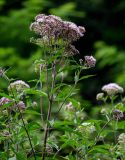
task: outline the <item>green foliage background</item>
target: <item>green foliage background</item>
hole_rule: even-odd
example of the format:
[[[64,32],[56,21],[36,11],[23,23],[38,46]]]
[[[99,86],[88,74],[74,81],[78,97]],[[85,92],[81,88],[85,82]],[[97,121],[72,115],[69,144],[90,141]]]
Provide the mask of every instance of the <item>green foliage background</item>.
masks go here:
[[[90,78],[89,81],[85,80],[80,84],[81,94],[87,99],[91,99],[94,103],[95,99],[95,95],[100,89],[101,85],[111,82],[116,82],[125,87],[125,47],[124,43],[125,39],[125,30],[124,32],[125,22],[124,18],[125,16],[125,1],[123,0],[83,0],[73,0],[75,1],[65,0],[62,1],[54,0],[0,0],[0,66],[9,69],[8,72],[9,76],[18,79],[26,80],[35,79],[36,75],[34,71],[33,64],[35,60],[41,57],[42,50],[33,44],[29,42],[30,37],[32,37],[32,34],[29,30],[30,23],[33,21],[35,16],[40,13],[50,14],[54,14],[60,16],[64,19],[72,21],[80,25],[85,26],[86,30],[85,36],[78,42],[76,43],[76,47],[80,50],[81,54],[75,59],[83,58],[84,55],[94,55],[97,59],[97,63],[96,68],[91,70],[87,71],[87,74],[96,74],[95,78]],[[6,88],[6,84],[4,80],[0,79],[0,89]]]

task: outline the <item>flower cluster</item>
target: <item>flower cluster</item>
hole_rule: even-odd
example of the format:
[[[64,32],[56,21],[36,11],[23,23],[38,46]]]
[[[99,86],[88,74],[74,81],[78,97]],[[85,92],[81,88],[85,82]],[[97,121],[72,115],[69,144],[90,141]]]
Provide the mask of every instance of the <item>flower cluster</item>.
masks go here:
[[[99,100],[103,100],[104,96],[104,93],[98,93],[96,96],[96,98],[99,102]]]
[[[125,133],[121,133],[118,138],[118,143],[122,143],[125,144]]]
[[[102,88],[102,92],[103,91],[107,93],[107,95],[111,96],[115,95],[119,93],[123,93],[124,91],[122,87],[115,83],[110,83],[106,85],[105,84]]]
[[[103,91],[109,96],[113,96],[117,94],[120,94],[124,92],[124,89],[122,87],[115,83],[110,83],[106,85],[105,84],[102,88],[102,92]],[[104,93],[99,93],[96,95],[96,99],[99,100],[104,100]]]
[[[18,107],[21,109],[25,109],[25,105],[23,101],[19,101],[16,105],[13,101],[14,100],[11,100],[5,97],[2,97],[0,100],[0,107],[6,104],[9,104],[10,102],[10,107],[7,109],[12,110]]]
[[[72,103],[73,102],[70,102],[65,106],[65,110],[72,111],[74,111],[74,107]]]
[[[92,124],[94,123],[87,122],[83,122],[78,128],[79,131],[83,133],[90,134],[91,134],[96,131],[96,129],[94,125]]]
[[[85,56],[85,66],[90,68],[95,67],[96,61],[96,59],[92,56]]]
[[[2,106],[3,105],[11,102],[11,100],[5,97],[2,97],[0,100],[0,106]]]
[[[49,46],[53,45],[52,43],[54,40],[54,43],[60,40],[62,40],[65,44],[66,49],[65,52],[70,54],[67,55],[75,54],[77,54],[79,53],[78,50],[76,50],[74,46],[70,45],[73,43],[71,42],[77,41],[80,37],[84,36],[85,30],[85,28],[81,26],[78,26],[74,23],[66,21],[64,21],[59,17],[53,15],[49,15],[47,16],[44,14],[40,14],[35,17],[35,22],[33,22],[30,26],[30,30],[33,31],[41,37],[37,39],[36,38],[36,43],[39,44],[45,42],[43,43],[48,43]]]
[[[3,71],[5,70],[0,67],[0,77],[2,77],[5,71]]]
[[[123,112],[118,109],[114,109],[116,110],[113,110],[113,115],[114,119],[115,119],[119,120],[123,118],[124,116]]]
[[[16,81],[12,83],[11,82],[8,88],[9,91],[16,90],[17,92],[21,92],[25,90],[23,89],[30,88],[30,86],[28,84],[21,80],[18,80]]]

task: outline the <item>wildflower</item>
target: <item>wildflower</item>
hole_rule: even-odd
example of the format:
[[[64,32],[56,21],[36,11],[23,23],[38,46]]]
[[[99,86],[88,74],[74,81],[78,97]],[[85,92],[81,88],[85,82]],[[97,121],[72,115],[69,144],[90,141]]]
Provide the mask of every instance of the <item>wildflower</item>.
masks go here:
[[[8,88],[9,91],[16,90],[18,92],[20,92],[27,88],[31,88],[30,87],[28,84],[21,80],[18,80],[16,81],[12,83],[11,82]]]
[[[77,118],[82,119],[80,120],[84,120],[86,116],[87,116],[85,112],[77,111],[76,114]]]
[[[121,153],[122,154],[123,153],[124,155],[125,145],[125,133],[121,133],[118,138],[118,140],[117,151]]]
[[[51,155],[53,152],[53,148],[49,145],[47,143],[46,149],[47,155]]]
[[[95,67],[96,61],[96,59],[92,56],[85,56],[85,66],[91,68],[91,67]]]
[[[79,51],[75,48],[76,47],[72,45],[68,45],[67,47],[66,45],[65,52],[64,50],[65,55],[74,55],[79,54]]]
[[[96,131],[96,129],[94,125],[92,123],[88,122],[85,122],[81,124],[78,128],[79,131],[84,133],[84,132],[88,134],[91,134]]]
[[[7,131],[5,131],[1,134],[5,137],[11,137],[11,134]]]
[[[41,37],[36,39],[32,38],[31,41],[39,45],[43,45],[43,43],[49,45],[49,46],[58,45],[62,45],[63,42],[65,47],[64,46],[65,51],[64,52],[68,55],[72,55],[77,54],[80,52],[72,45],[71,44],[72,42],[77,41],[80,37],[84,36],[85,30],[85,28],[81,26],[78,26],[74,23],[66,21],[64,21],[59,17],[53,15],[49,15],[47,16],[43,14],[40,14],[35,17],[35,22],[33,22],[30,26],[30,30],[33,31]],[[61,40],[62,43],[61,44],[59,40]],[[58,40],[58,44],[57,44],[57,40]]]
[[[83,65],[83,59],[79,59],[80,65]]]
[[[57,34],[60,33],[60,30],[63,24],[63,21],[59,17],[52,15],[47,16],[43,14],[40,14],[35,17],[35,22],[32,23],[30,27],[30,30],[35,32],[36,33],[41,36],[42,39],[45,35],[46,36],[49,38],[53,38],[59,35]]]
[[[17,104],[15,103],[11,100],[5,97],[2,97],[0,100],[0,106],[2,106],[6,104],[10,103],[11,106],[7,109],[9,109],[11,111],[17,108],[18,107],[21,109],[25,109],[25,105],[23,101],[19,101]],[[13,103],[12,104],[12,102],[13,102]]]
[[[105,114],[104,115],[108,114],[108,112],[106,108],[102,108],[101,110],[101,114]]]
[[[15,107],[19,107],[21,109],[25,109],[26,107],[24,102],[23,101],[19,101],[17,104],[16,106],[15,104]]]
[[[115,119],[119,120],[123,118],[124,116],[123,112],[117,109],[113,110],[113,115],[114,119]]]
[[[125,133],[121,133],[118,138],[118,143],[122,143],[125,144]]]
[[[65,40],[66,40],[71,43],[72,42],[76,41],[81,37],[83,37],[85,32],[85,28],[80,26],[78,26],[74,23],[66,21],[65,20],[62,28],[62,33],[61,38]]]
[[[0,68],[0,77],[3,77],[5,71],[3,70],[5,69]]]
[[[0,100],[0,106],[2,106],[3,105],[11,102],[11,100],[5,97],[2,97]]]
[[[73,107],[72,102],[70,102],[65,106],[65,110],[72,111],[74,111],[74,105]]]
[[[38,73],[36,72],[41,72],[45,67],[46,65],[44,60],[40,59],[41,60],[37,60],[34,62],[35,68],[35,72]]]
[[[111,96],[115,95],[119,93],[123,93],[124,91],[122,87],[115,83],[110,83],[106,85],[105,84],[102,88],[102,91],[106,92],[109,96]]]
[[[96,96],[96,98],[99,102],[99,100],[103,100],[104,96],[104,93],[98,93]]]
[[[71,42],[75,41],[84,35],[85,29],[85,28],[81,26],[77,26],[77,25],[71,22],[65,21],[64,21],[59,17],[53,15],[49,15],[47,16],[43,14],[40,14],[35,17],[35,22],[32,23],[30,27],[30,30],[35,32],[43,38],[44,36],[52,39],[53,38],[58,38],[56,39],[60,38]]]
[[[36,101],[35,100],[32,104],[33,107],[37,107],[38,105]]]

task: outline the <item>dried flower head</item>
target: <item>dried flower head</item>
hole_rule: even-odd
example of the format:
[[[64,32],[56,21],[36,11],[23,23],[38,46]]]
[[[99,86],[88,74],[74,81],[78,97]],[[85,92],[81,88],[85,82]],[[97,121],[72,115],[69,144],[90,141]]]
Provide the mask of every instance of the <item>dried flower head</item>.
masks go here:
[[[16,81],[12,83],[11,82],[8,88],[9,91],[14,90],[16,90],[18,92],[22,92],[24,89],[29,88],[31,87],[28,85],[28,84],[21,80],[18,80]]]
[[[90,68],[95,67],[96,61],[96,59],[92,56],[87,56],[83,57],[85,58],[85,66]]]
[[[102,88],[102,91],[106,92],[109,96],[111,96],[115,95],[119,93],[123,93],[124,91],[122,87],[115,83],[110,83],[106,85],[105,84]]]
[[[103,100],[104,96],[104,93],[98,93],[96,96],[96,98],[98,101]]]
[[[117,109],[113,110],[113,118],[119,120],[123,118],[124,116],[123,112]]]

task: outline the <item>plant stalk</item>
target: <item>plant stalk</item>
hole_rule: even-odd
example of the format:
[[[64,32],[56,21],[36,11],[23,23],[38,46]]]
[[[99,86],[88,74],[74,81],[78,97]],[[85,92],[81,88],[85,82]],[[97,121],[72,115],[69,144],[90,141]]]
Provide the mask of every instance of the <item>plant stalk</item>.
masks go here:
[[[49,94],[49,89],[48,92],[48,94],[49,104],[47,116],[47,120],[45,128],[45,132],[43,145],[42,160],[45,160],[46,151],[46,147],[47,141],[49,130],[49,123],[48,125],[50,118],[51,114],[51,110],[53,102],[53,93],[52,92],[55,86],[56,73],[55,62],[53,62],[52,65],[52,76],[51,74],[52,78],[51,89],[51,94]],[[47,74],[47,85],[48,83],[48,72]],[[50,89],[49,88],[49,87],[46,88]]]

